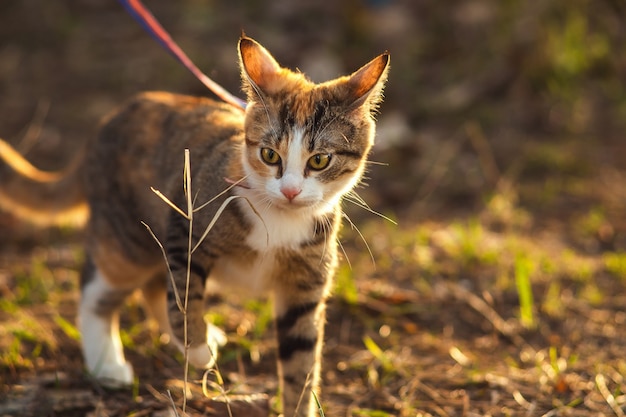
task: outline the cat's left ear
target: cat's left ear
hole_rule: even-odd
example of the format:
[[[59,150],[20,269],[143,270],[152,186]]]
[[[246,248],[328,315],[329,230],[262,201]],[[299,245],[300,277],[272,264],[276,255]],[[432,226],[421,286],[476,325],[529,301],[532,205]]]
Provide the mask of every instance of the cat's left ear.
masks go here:
[[[365,104],[371,105],[369,107],[375,108],[382,98],[382,92],[386,82],[390,59],[390,55],[386,52],[371,61],[349,76],[344,79],[340,84],[339,94],[342,101],[352,108],[360,107]]]
[[[281,67],[267,50],[257,42],[243,35],[239,42],[239,53],[243,85],[251,100],[257,99],[254,95],[260,92],[266,93],[270,93],[273,85],[279,76]]]

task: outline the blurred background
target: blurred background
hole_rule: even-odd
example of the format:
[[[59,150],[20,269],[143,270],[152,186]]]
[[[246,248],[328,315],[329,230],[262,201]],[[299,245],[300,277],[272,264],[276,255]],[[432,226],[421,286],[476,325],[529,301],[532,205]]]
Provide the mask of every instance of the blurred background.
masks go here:
[[[172,1],[148,0],[144,2],[201,70],[240,96],[236,44],[242,30],[266,46],[284,66],[301,69],[317,82],[351,72],[383,51],[391,51],[392,68],[381,113],[374,160],[388,165],[371,167],[365,198],[376,210],[413,220],[458,210],[477,209],[505,178],[510,183],[532,182],[534,190],[517,189],[522,205],[568,212],[586,204],[598,188],[576,182],[582,177],[605,182],[616,198],[604,208],[611,213],[624,210],[624,166],[626,147],[623,134],[626,123],[626,6],[620,0],[523,1],[474,0],[470,1],[344,0],[332,2],[307,1]],[[84,140],[95,133],[99,120],[126,98],[141,90],[162,90],[210,97],[211,93],[154,42],[115,0],[54,1],[36,0],[4,0],[0,5],[0,135],[15,144],[44,168],[62,167]]]

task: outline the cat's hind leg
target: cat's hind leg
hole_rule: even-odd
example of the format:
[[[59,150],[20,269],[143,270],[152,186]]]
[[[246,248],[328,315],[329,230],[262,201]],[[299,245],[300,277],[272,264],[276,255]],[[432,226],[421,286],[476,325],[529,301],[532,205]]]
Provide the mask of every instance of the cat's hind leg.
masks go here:
[[[88,372],[105,386],[115,388],[132,385],[133,379],[133,371],[131,366],[126,362],[119,333],[119,309],[128,295],[132,292],[132,289],[119,289],[110,284],[102,273],[88,256],[81,277],[81,299],[79,309],[79,326],[82,337],[82,349]]]
[[[171,335],[171,330],[167,314],[167,279],[168,279],[164,273],[158,273],[144,285],[141,292],[145,303],[145,307],[149,316],[157,322],[159,327],[160,332]]]

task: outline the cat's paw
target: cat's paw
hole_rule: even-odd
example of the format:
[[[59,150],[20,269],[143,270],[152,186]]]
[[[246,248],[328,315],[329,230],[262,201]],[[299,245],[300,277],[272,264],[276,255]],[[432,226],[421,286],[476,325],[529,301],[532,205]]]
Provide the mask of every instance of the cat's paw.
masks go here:
[[[219,347],[225,345],[227,341],[226,334],[221,329],[211,324],[207,324],[206,344],[189,347],[187,354],[189,362],[196,368],[208,369],[214,366],[218,356]],[[183,352],[184,350],[183,345],[180,343],[176,343]]]
[[[97,379],[105,388],[118,389],[130,386],[132,385],[134,378],[133,370],[130,364],[126,363],[118,364],[120,363],[111,363],[107,364],[101,364],[96,369],[90,370],[91,375]]]
[[[215,364],[217,357],[217,349],[213,348],[207,344],[208,345],[202,345],[189,348],[187,353],[189,362],[192,365],[197,368],[206,369],[212,368]]]
[[[218,347],[223,346],[227,343],[227,337],[224,331],[218,327],[208,323],[207,328],[207,344],[213,348],[217,352]]]

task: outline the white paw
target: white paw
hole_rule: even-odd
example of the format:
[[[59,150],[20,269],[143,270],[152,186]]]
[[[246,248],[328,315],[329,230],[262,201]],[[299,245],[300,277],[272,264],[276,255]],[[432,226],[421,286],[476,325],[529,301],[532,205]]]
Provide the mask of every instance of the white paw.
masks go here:
[[[90,370],[91,375],[97,379],[103,386],[114,389],[126,387],[132,385],[134,377],[132,367],[127,363],[110,363],[108,364],[102,364],[94,369]]]
[[[190,347],[187,352],[188,358],[190,364],[197,368],[207,369],[212,368],[215,364],[217,357],[217,349],[214,349],[208,345],[201,345],[194,347]]]
[[[207,324],[206,344],[189,348],[187,352],[187,356],[190,364],[197,368],[208,369],[214,366],[218,356],[219,347],[225,345],[227,342],[226,334],[220,329],[212,324]],[[183,353],[184,351],[184,345],[174,338],[176,344]]]
[[[219,346],[224,346],[227,342],[227,337],[224,331],[217,327],[211,324],[207,324],[207,343],[210,346],[214,346],[216,351]]]

